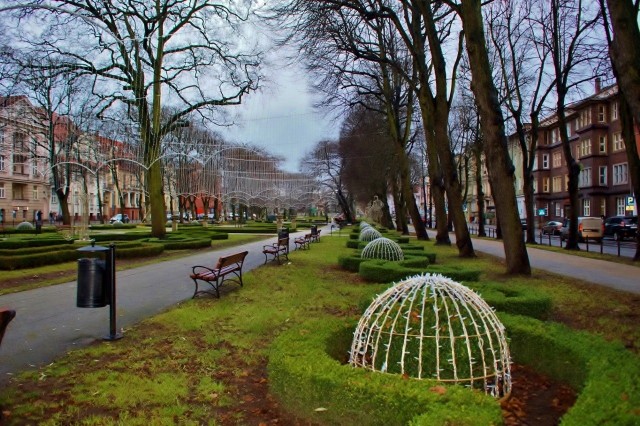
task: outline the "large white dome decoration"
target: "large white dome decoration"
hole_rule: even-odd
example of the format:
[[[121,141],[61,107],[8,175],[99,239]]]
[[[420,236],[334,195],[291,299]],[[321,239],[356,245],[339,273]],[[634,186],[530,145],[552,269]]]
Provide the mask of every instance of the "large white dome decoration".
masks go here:
[[[391,287],[377,297],[364,313],[355,331],[350,354],[350,364],[375,371],[403,375],[419,379],[435,379],[443,383],[460,384],[483,391],[497,398],[507,397],[511,391],[510,356],[505,334],[505,329],[490,306],[478,295],[470,289],[448,278],[434,274],[424,274],[408,278]]]
[[[361,253],[361,258],[366,259],[377,259],[393,261],[399,261],[404,260],[404,255],[402,249],[399,244],[387,238],[379,236],[381,237],[374,239],[367,244]]]
[[[370,226],[364,228],[360,231],[359,238],[360,241],[368,242],[382,237],[382,234],[374,228]]]

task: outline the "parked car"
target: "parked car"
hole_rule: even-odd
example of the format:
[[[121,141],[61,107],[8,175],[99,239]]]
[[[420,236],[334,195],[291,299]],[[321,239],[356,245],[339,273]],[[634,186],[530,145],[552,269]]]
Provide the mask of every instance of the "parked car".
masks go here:
[[[563,225],[563,223],[559,221],[549,221],[543,225],[541,230],[542,234],[551,235],[560,235]]]
[[[604,223],[604,235],[613,237],[614,241],[623,240],[626,238],[635,238],[638,230],[638,220],[637,216],[614,216],[606,219]]]
[[[116,214],[110,219],[110,223],[112,224],[115,222],[129,223],[131,221],[130,220],[127,214]]]
[[[591,241],[600,242],[603,236],[604,228],[602,219],[598,217],[578,217],[578,239],[581,243],[587,238]],[[560,237],[562,241],[567,240],[569,232],[569,219],[565,219],[561,232]]]

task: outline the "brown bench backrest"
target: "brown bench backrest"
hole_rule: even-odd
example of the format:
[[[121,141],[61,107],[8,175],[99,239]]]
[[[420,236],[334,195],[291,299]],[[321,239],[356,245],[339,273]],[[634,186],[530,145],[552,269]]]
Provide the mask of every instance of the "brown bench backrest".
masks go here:
[[[0,343],[1,343],[7,326],[15,316],[16,314],[14,310],[4,309],[6,308],[0,308]]]
[[[280,238],[278,241],[278,246],[289,246],[289,238]]]
[[[244,260],[248,253],[248,250],[243,252],[237,253],[231,255],[225,256],[220,257],[217,264],[215,269],[220,269],[233,264],[238,263],[242,264]]]

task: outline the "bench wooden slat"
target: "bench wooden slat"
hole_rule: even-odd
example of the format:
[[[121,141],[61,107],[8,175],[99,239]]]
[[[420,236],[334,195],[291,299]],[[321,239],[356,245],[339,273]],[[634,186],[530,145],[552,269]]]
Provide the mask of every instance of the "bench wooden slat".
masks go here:
[[[263,246],[263,251],[262,251],[265,256],[265,264],[270,260],[269,256],[273,257],[271,260],[276,260],[281,265],[281,257],[285,257],[288,262],[289,244],[289,240],[288,236],[283,238],[279,238],[277,242],[272,244]]]
[[[212,286],[212,290],[215,290],[216,297],[220,298],[219,289],[224,282],[230,281],[238,283],[241,286],[243,286],[242,277],[242,268],[244,260],[249,251],[246,251],[226,256],[221,256],[218,260],[214,268],[198,265],[192,267],[192,273],[190,277],[195,283],[194,299],[198,294],[211,293],[211,290],[199,290],[199,281],[205,282]]]

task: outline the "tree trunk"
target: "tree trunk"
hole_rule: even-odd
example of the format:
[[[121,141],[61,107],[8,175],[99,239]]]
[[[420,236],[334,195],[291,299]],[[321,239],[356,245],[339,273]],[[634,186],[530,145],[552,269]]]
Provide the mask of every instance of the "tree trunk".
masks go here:
[[[517,209],[513,180],[514,166],[508,154],[508,147],[504,129],[504,123],[497,90],[493,82],[488,56],[481,12],[480,0],[466,0],[460,4],[461,15],[472,74],[472,88],[480,114],[483,133],[484,148],[488,171],[495,202],[497,218],[504,233],[504,249],[508,274],[531,274],[531,269]]]
[[[626,97],[621,97],[619,103],[619,107],[623,138],[627,155],[629,175],[637,203],[637,199],[640,194],[640,160],[637,146],[635,142],[635,137],[633,117],[631,109],[626,101]],[[636,232],[636,251],[633,260],[640,261],[640,233]]]
[[[618,80],[619,88],[629,105],[636,123],[640,123],[640,48],[640,31],[637,20],[638,15],[632,0],[607,0],[614,36],[610,50],[610,55],[619,76]]]
[[[482,156],[481,152],[482,146],[474,148],[475,164],[476,164],[475,171],[475,181],[477,192],[478,218],[478,236],[482,237],[486,237],[485,218],[485,210],[484,193],[482,185]]]

